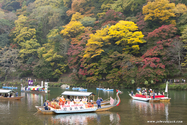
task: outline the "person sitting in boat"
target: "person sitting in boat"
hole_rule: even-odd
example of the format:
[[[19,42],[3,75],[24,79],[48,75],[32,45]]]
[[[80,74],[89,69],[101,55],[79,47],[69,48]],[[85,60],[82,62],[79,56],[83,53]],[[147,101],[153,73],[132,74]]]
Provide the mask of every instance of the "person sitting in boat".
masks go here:
[[[45,110],[49,110],[48,105],[48,101],[46,99],[43,105]]]
[[[71,100],[70,99],[70,95],[67,95],[67,99]]]
[[[141,92],[141,88],[139,86],[136,90],[139,92],[140,90]]]
[[[147,90],[145,88],[145,93],[147,96]]]
[[[142,92],[143,96],[145,92],[145,91],[144,89]]]
[[[153,92],[151,88],[149,91],[151,94]]]
[[[4,97],[8,97],[8,95],[9,94],[5,93]]]
[[[52,107],[55,108],[56,108],[57,104],[58,104],[55,100],[54,98],[53,101],[51,103]]]
[[[74,105],[74,102],[72,101],[71,100],[70,105]]]
[[[85,96],[82,100],[83,103],[86,104],[87,104],[87,98]]]
[[[75,100],[76,104],[79,104],[80,103],[80,99],[77,97]]]
[[[141,91],[139,91],[139,94],[142,95]]]
[[[74,101],[74,98],[71,98],[70,101]]]
[[[102,98],[99,98],[98,96],[98,100],[96,102],[98,106],[98,108],[102,108],[101,107]]]

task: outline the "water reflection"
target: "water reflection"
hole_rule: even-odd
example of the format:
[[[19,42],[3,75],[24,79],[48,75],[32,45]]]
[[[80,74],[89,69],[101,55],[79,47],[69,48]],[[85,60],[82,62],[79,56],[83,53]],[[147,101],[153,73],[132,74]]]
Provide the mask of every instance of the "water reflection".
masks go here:
[[[42,115],[38,114],[37,117],[41,117],[39,118],[42,119],[46,125],[49,123],[54,124],[52,125],[61,124],[67,124],[80,125],[80,124],[85,125],[92,124],[90,125],[95,125],[97,121],[98,124],[102,121],[106,119],[108,119],[105,121],[109,122],[107,121],[111,122],[108,124],[115,124],[115,125],[119,124],[121,119],[120,120],[120,115],[118,113],[114,113],[110,112],[106,111],[108,112],[93,113],[89,113],[73,114],[69,114],[53,115]]]
[[[0,100],[0,114],[10,114],[11,112],[11,107],[18,107],[19,104],[20,106],[20,100]]]
[[[148,114],[148,113],[153,114],[161,115],[164,114],[166,118],[166,120],[168,120],[169,112],[169,108],[168,108],[170,104],[170,102],[166,102],[152,103],[140,101],[134,100],[132,99],[128,102],[132,105],[130,106],[137,108],[135,109],[139,111],[139,113]]]
[[[114,93],[114,91],[106,91],[100,90],[96,90],[96,94],[99,96],[102,95],[102,97],[106,99],[110,98],[110,96],[113,97]]]
[[[46,95],[41,94],[27,93],[21,93],[21,95],[25,96],[27,101],[28,109],[31,109],[33,105],[43,105],[44,101],[44,98],[47,98],[44,96],[48,96]]]

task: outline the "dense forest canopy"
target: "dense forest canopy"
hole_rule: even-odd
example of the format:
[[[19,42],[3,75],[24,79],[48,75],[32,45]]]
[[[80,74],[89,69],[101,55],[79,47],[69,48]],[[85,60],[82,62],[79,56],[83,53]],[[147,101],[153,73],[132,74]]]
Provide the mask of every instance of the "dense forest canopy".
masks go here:
[[[14,77],[19,78],[32,75],[38,78],[49,79],[56,82],[65,73],[69,73],[71,78],[76,81],[82,81],[93,85],[99,81],[100,83],[104,82],[110,85],[128,85],[133,83],[140,84],[155,84],[161,81],[165,78],[181,74],[187,63],[186,53],[187,45],[187,4],[186,0],[0,0],[0,79],[4,80],[10,77]]]

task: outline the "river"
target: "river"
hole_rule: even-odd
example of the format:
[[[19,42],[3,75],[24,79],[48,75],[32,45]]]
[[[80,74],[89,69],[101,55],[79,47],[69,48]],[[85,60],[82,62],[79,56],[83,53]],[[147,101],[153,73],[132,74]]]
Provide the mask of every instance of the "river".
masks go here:
[[[154,123],[160,124],[162,125],[166,123],[172,123],[176,125],[183,125],[187,124],[187,91],[169,91],[169,97],[171,97],[170,103],[150,103],[132,100],[128,95],[128,91],[131,91],[127,89],[122,89],[123,93],[119,95],[121,99],[121,102],[119,106],[115,107],[109,111],[102,112],[96,113],[68,114],[52,115],[44,115],[36,113],[37,111],[34,105],[43,105],[45,99],[50,100],[59,96],[62,92],[67,90],[59,88],[49,88],[51,94],[36,94],[20,92],[20,89],[18,89],[19,95],[24,96],[20,101],[14,101],[0,100],[0,125],[146,125],[150,125]],[[111,95],[114,99],[116,92],[110,92],[98,91],[97,92],[95,88],[91,88],[87,91],[96,93],[96,99],[98,95],[104,99],[108,99]]]

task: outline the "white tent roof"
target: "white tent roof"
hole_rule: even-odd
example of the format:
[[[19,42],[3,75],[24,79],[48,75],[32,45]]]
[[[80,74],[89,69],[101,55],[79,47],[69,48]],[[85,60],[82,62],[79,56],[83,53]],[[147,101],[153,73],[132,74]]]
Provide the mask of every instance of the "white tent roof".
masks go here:
[[[9,93],[13,90],[10,90],[0,89],[0,93]]]
[[[65,91],[61,94],[63,95],[76,96],[87,96],[94,95],[94,93],[92,92],[81,92],[69,91]]]

